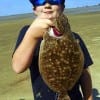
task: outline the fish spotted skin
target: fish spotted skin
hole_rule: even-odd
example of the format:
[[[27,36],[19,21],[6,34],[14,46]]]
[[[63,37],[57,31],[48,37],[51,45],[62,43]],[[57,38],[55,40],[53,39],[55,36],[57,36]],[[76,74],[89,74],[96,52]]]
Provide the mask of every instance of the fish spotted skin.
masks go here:
[[[79,78],[81,74],[83,69],[84,59],[83,54],[78,42],[77,42],[72,34],[68,20],[66,16],[64,15],[61,16],[56,20],[55,25],[62,34],[61,38],[57,38],[50,36],[47,32],[43,37],[43,39],[41,43],[39,55],[39,70],[42,77],[44,81],[48,86],[50,88],[54,91],[62,95],[61,97],[63,98],[65,94],[66,94],[68,90],[71,90],[73,86],[74,86],[76,82]],[[69,100],[71,99],[57,99],[60,100]],[[60,96],[58,97],[60,98]]]

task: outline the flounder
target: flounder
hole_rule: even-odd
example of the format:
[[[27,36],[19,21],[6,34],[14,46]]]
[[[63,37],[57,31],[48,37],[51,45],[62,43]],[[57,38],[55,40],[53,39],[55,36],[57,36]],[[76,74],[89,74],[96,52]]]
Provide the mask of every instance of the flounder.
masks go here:
[[[58,97],[57,100],[70,100],[70,96],[69,98],[67,91],[71,90],[73,86],[74,86],[76,82],[79,78],[82,72],[84,59],[82,51],[79,44],[75,38],[74,37],[71,30],[70,26],[68,22],[68,18],[63,14],[61,16],[57,17],[54,23],[57,30],[62,34],[59,38],[53,37],[49,35],[50,31],[44,34],[43,39],[40,46],[39,57],[39,68],[40,74],[42,77],[44,81],[50,89],[51,89],[55,92],[58,93]]]

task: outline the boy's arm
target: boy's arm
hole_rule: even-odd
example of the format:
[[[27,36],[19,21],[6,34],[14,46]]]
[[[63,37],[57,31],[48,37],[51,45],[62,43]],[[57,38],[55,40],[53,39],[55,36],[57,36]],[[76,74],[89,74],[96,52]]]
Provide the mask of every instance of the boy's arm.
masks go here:
[[[28,28],[27,32],[26,32],[24,37],[22,41],[18,47],[15,51],[12,58],[12,65],[13,69],[16,73],[20,73],[25,71],[30,65],[32,60],[35,48],[39,38],[43,37],[43,34],[47,31],[49,27],[53,25],[53,22],[52,24],[51,20],[48,19],[36,18],[29,28]]]
[[[84,68],[82,75],[80,79],[81,82],[80,83],[83,94],[83,98],[85,98],[82,100],[93,100],[92,89],[92,81],[91,76],[89,72],[89,69],[87,67],[85,70]]]
[[[31,62],[33,55],[34,50],[38,40],[33,37],[31,33],[31,32],[28,31],[28,33],[27,31],[22,41],[18,47],[15,51],[12,58],[12,65],[13,69],[16,73],[20,73],[26,70],[29,66]]]

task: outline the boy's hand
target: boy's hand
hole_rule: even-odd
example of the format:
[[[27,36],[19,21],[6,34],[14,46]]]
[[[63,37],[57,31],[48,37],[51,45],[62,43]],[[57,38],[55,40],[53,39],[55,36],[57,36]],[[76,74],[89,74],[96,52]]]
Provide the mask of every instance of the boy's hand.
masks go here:
[[[43,37],[43,35],[47,30],[48,32],[48,28],[51,26],[53,26],[53,22],[50,18],[49,16],[44,16],[46,15],[42,14],[36,18],[33,22],[28,30],[28,33],[29,31],[31,35],[32,33],[33,38],[39,38]]]

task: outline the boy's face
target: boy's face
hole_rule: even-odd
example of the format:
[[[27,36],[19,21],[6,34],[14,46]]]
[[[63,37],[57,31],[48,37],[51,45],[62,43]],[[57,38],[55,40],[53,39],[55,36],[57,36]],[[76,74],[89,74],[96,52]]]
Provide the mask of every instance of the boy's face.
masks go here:
[[[60,5],[53,5],[49,3],[44,3],[46,4],[34,7],[34,12],[37,16],[41,16],[42,18],[53,19],[57,17],[63,12],[64,6]]]

